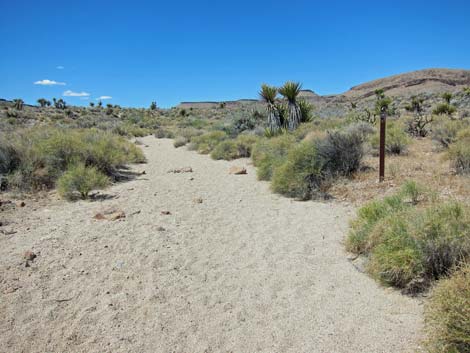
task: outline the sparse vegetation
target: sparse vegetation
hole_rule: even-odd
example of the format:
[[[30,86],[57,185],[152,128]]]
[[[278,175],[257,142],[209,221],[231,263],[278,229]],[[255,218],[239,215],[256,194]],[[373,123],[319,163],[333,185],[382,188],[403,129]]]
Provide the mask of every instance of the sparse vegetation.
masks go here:
[[[124,139],[112,134],[93,129],[72,130],[44,128],[42,129],[29,129],[17,132],[8,139],[2,137],[0,149],[3,156],[1,162],[2,172],[7,175],[8,187],[23,190],[35,190],[54,187],[57,179],[70,167],[82,162],[86,167],[94,167],[101,172],[111,177],[115,177],[119,167],[127,163],[139,163],[145,161],[142,151],[137,147]]]
[[[466,129],[462,130],[457,134],[456,141],[449,146],[448,156],[455,168],[458,174],[470,174],[470,128]]]
[[[406,152],[407,148],[410,143],[410,139],[405,132],[402,126],[398,123],[393,122],[389,121],[387,125],[386,132],[385,149],[387,153],[400,155]],[[370,141],[373,149],[378,154],[379,145],[380,139],[379,132],[371,137]]]

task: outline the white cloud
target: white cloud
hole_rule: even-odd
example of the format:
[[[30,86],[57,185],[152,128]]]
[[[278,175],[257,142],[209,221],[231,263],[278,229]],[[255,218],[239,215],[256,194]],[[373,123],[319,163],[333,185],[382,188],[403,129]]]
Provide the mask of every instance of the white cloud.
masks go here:
[[[105,100],[112,99],[112,96],[101,96],[97,98],[95,99],[97,100]]]
[[[61,65],[57,66],[56,65],[56,69],[61,70],[65,69],[65,67]]]
[[[74,92],[70,90],[68,90],[63,93],[63,96],[68,97],[86,97],[90,96],[90,93],[84,92]]]
[[[65,85],[67,84],[63,82],[59,82],[52,80],[51,80],[46,79],[42,80],[34,82],[35,85],[43,85],[47,86],[58,85]]]
[[[83,96],[79,98],[82,100],[87,100],[91,97],[87,96]]]

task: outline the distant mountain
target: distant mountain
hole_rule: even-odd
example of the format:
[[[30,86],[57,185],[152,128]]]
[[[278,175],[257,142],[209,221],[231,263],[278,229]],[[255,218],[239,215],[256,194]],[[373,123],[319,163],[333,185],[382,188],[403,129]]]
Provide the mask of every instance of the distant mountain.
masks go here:
[[[461,94],[463,88],[470,85],[470,70],[446,69],[425,69],[401,74],[379,79],[364,83],[353,87],[344,93],[324,96],[319,95],[311,90],[302,90],[299,96],[314,104],[318,115],[325,117],[330,116],[342,116],[348,113],[353,102],[360,108],[373,105],[376,89],[383,89],[385,94],[393,98],[395,103],[399,109],[404,107],[413,95],[419,95],[425,98],[427,106],[430,107],[440,99],[440,95],[444,92],[451,92],[458,95]],[[207,108],[219,106],[221,102],[184,102],[177,107],[191,108]],[[254,99],[243,99],[236,101],[224,102],[228,105],[246,104],[258,102]],[[470,109],[470,99],[465,99],[460,103],[464,109]]]

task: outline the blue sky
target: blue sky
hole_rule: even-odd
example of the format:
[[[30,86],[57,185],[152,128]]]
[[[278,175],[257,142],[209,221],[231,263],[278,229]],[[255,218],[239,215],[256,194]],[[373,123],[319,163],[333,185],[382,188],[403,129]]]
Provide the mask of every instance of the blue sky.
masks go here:
[[[0,33],[4,47],[0,59],[0,98],[11,99],[21,97],[28,103],[34,103],[39,98],[63,97],[69,104],[87,104],[101,96],[113,97],[108,102],[125,106],[148,106],[153,99],[162,107],[173,106],[182,101],[216,100],[220,101],[244,98],[255,98],[262,82],[278,85],[287,80],[300,80],[304,87],[321,94],[340,93],[359,83],[389,75],[424,68],[441,67],[470,69],[470,2],[465,0],[433,1],[244,1],[107,1],[1,1]],[[44,80],[54,81],[58,84],[33,84]]]

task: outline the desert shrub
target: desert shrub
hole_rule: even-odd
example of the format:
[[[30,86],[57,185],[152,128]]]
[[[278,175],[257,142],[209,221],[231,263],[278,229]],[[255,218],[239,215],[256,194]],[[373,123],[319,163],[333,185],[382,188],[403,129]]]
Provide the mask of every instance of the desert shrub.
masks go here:
[[[460,174],[470,174],[470,128],[460,131],[457,135],[456,142],[450,145],[448,152],[448,158],[450,159],[456,170]]]
[[[229,140],[225,140],[218,144],[212,152],[211,155],[212,158],[218,160],[218,159],[231,160],[239,158],[250,157],[251,155],[252,147],[258,139],[255,135],[240,135],[235,139]]]
[[[248,115],[236,118],[231,125],[227,131],[230,135],[235,136],[239,134],[244,131],[251,130],[252,130],[259,124],[258,119],[255,114],[250,114],[252,115]]]
[[[427,191],[425,187],[413,180],[408,180],[402,185],[400,195],[405,198],[408,198],[412,204],[416,205],[421,200],[424,198]]]
[[[60,176],[57,182],[59,194],[63,197],[69,199],[73,199],[77,193],[79,194],[82,199],[88,198],[89,192],[95,189],[100,189],[106,187],[109,183],[109,178],[98,170],[96,167],[86,167],[84,163],[80,163],[70,167],[65,173]]]
[[[174,134],[173,132],[162,128],[158,128],[155,132],[154,136],[159,139],[168,138],[174,138]]]
[[[414,279],[421,275],[424,270],[423,257],[417,242],[411,236],[411,223],[409,218],[417,216],[414,212],[407,211],[386,217],[377,224],[371,232],[369,236],[369,244],[372,248],[367,269],[372,276],[384,284],[403,288]]]
[[[392,204],[388,203],[391,199],[380,201],[373,201],[359,210],[358,218],[354,221],[347,242],[347,248],[351,251],[368,255],[370,260],[366,268],[370,274],[384,284],[403,288],[410,292],[423,290],[433,281],[451,273],[454,267],[470,259],[470,207],[455,202],[435,204],[423,209],[415,208],[408,204],[404,203],[400,195],[395,195]]]
[[[316,142],[318,157],[322,166],[323,175],[331,177],[342,176],[348,176],[358,170],[361,164],[364,153],[363,145],[365,137],[365,133],[362,132],[362,127],[356,128],[352,127],[345,131],[334,131],[327,134],[326,138],[325,138]]]
[[[274,168],[282,164],[287,157],[288,150],[295,144],[296,140],[294,136],[290,134],[282,134],[282,135],[268,139],[269,138],[262,138],[253,146],[252,155],[253,164],[257,167],[257,176],[259,180],[269,180],[271,179]]]
[[[385,149],[387,153],[392,154],[403,154],[406,150],[411,140],[400,125],[396,123],[387,124],[386,132]],[[370,142],[374,150],[378,155],[380,140],[380,136],[378,132],[371,137]]]
[[[133,124],[121,124],[123,125],[116,126],[113,130],[114,133],[123,136],[144,137],[150,135],[152,132],[152,130],[145,128],[143,128]]]
[[[199,153],[207,154],[211,152],[218,144],[228,138],[225,132],[221,131],[214,131],[195,137],[191,139],[191,143],[194,147]]]
[[[175,139],[173,143],[174,147],[176,148],[184,146],[188,143],[188,139],[182,136],[180,136]]]
[[[434,121],[432,128],[432,139],[440,144],[440,146],[444,148],[448,148],[457,138],[457,134],[467,126],[469,125],[463,121],[455,120],[451,120],[446,118],[442,119],[442,118]]]
[[[432,113],[436,115],[447,115],[451,116],[456,111],[456,107],[448,103],[440,103],[442,104],[438,104],[433,110]]]
[[[4,134],[0,134],[0,174],[7,174],[18,167],[21,161],[20,158],[19,153],[12,144],[8,140]]]
[[[383,200],[374,200],[367,203],[358,210],[357,218],[351,222],[351,228],[346,243],[346,247],[348,251],[358,254],[363,254],[368,252],[372,247],[369,237],[372,230],[380,220],[385,218],[409,207],[399,195],[386,196]]]
[[[464,265],[449,278],[441,280],[433,290],[431,298],[425,308],[425,319],[428,337],[427,347],[431,353],[459,352],[466,353],[470,352],[470,263]]]
[[[21,131],[10,135],[11,149],[15,151],[16,162],[7,172],[10,186],[22,189],[28,189],[49,188],[54,186],[55,182],[70,165],[77,163],[82,163],[89,167],[95,167],[100,171],[110,176],[114,176],[117,168],[127,163],[138,163],[146,161],[142,151],[124,138],[111,133],[93,129],[59,129],[58,128],[34,128]]]
[[[231,160],[239,158],[237,145],[235,141],[236,140],[231,139],[223,141],[216,146],[211,153],[211,157],[214,159],[218,160],[222,159],[227,160]]]
[[[274,168],[271,187],[274,192],[290,197],[306,200],[315,196],[320,189],[322,181],[322,168],[320,160],[318,157],[317,149],[314,143],[302,142],[294,147],[288,153],[286,161],[280,165]]]
[[[193,137],[202,135],[204,132],[199,129],[188,127],[189,128],[184,128],[178,131],[178,134],[182,137],[186,138],[188,142],[193,138]]]

